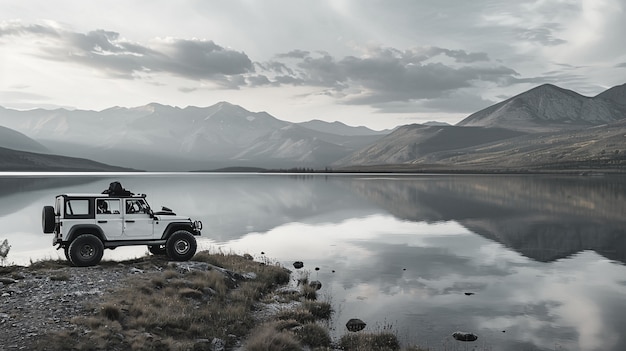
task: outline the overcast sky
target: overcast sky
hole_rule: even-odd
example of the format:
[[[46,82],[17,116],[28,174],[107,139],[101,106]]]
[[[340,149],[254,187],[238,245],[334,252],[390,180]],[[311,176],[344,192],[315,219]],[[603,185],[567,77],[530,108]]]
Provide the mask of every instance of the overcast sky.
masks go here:
[[[308,0],[116,0],[98,1],[0,0],[0,106],[19,109],[60,107],[99,110],[114,106],[134,107],[153,102],[182,107],[190,105],[204,107],[224,100],[255,112],[266,111],[280,119],[296,122],[319,119],[380,129],[435,120],[455,123],[476,111],[544,83],[551,83],[591,97],[610,87],[626,83],[626,2],[622,0]]]

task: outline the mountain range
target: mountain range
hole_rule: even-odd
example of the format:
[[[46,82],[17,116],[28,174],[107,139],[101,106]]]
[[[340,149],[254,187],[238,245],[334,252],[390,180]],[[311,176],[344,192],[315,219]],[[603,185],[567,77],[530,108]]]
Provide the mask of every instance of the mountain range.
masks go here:
[[[569,90],[547,84],[535,88],[472,114],[453,126],[423,125],[418,124],[402,126],[369,146],[335,163],[334,167],[342,167],[347,170],[372,171],[376,170],[399,171],[528,171],[564,169],[599,168],[626,169],[626,84],[614,87],[594,97],[586,97]]]
[[[545,84],[472,114],[454,126],[436,122],[401,126],[393,130],[376,131],[363,127],[353,127],[337,122],[332,123],[316,120],[300,123],[292,123],[278,119],[265,112],[252,112],[224,101],[208,107],[192,107],[180,108],[153,103],[135,108],[114,107],[100,111],[70,110],[65,109],[20,111],[0,108],[0,147],[4,148],[0,160],[9,160],[2,169],[16,167],[20,161],[28,159],[13,153],[24,152],[38,155],[39,167],[50,167],[43,160],[56,154],[73,158],[64,161],[58,156],[50,160],[50,165],[67,163],[74,170],[79,159],[86,159],[86,169],[93,169],[95,162],[129,168],[155,171],[208,170],[229,167],[258,167],[274,169],[310,168],[319,169],[405,171],[484,170],[488,171],[581,168],[623,168],[626,164],[626,84],[611,88],[592,98],[549,84]]]
[[[136,108],[113,107],[99,112],[78,110],[41,110],[21,111],[0,109],[0,124],[25,134],[44,146],[51,153],[83,158],[116,165],[149,170],[166,171],[209,169],[225,167],[252,167],[285,168],[302,167],[315,168],[324,167],[375,141],[389,131],[378,132],[362,127],[352,127],[336,122],[332,123],[313,121],[300,124],[282,121],[264,112],[252,112],[226,102],[221,102],[209,107],[187,107],[183,109],[154,103]]]

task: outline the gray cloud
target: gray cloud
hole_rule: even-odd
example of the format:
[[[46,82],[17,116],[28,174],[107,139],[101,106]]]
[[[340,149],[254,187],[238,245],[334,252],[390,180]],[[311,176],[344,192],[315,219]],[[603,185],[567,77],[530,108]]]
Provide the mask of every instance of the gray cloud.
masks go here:
[[[279,58],[294,58],[303,59],[309,56],[310,52],[302,50],[293,50],[289,52],[282,54],[275,55]]]
[[[86,34],[60,30],[40,25],[22,25],[18,23],[11,23],[0,26],[0,36],[34,36],[51,39],[52,42],[42,47],[40,56],[46,59],[64,61],[72,61],[95,68],[104,73],[113,77],[130,79],[137,78],[137,73],[161,72],[196,80],[213,80],[230,89],[245,83],[245,79],[237,76],[244,73],[255,72],[252,62],[245,53],[227,49],[216,44],[212,41],[200,40],[170,39],[162,40],[153,48],[130,42],[120,38],[119,33],[102,30],[92,31]]]
[[[506,86],[520,83],[519,74],[514,70],[499,64],[493,64],[486,53],[427,46],[403,50],[389,47],[372,47],[360,57],[353,56],[335,57],[324,51],[313,52],[297,49],[275,55],[273,60],[262,62],[254,62],[244,53],[223,47],[210,40],[194,40],[171,38],[154,40],[148,46],[126,40],[118,32],[103,30],[80,33],[43,25],[23,25],[19,23],[5,23],[0,28],[0,36],[18,36],[27,39],[47,39],[40,47],[40,57],[50,60],[68,61],[91,67],[108,76],[123,79],[153,79],[152,74],[163,73],[197,81],[210,81],[225,89],[237,89],[241,87],[282,86],[286,85],[322,88],[323,94],[333,97],[343,104],[371,105],[383,112],[397,111],[414,107],[431,110],[438,106],[453,106],[454,111],[469,112],[486,102],[478,97],[453,100],[459,90],[474,87],[478,82]],[[182,87],[179,91],[192,92],[198,89]]]
[[[334,97],[344,104],[363,105],[371,105],[380,112],[414,112],[418,110],[432,111],[437,107],[445,107],[456,112],[472,112],[476,107],[482,108],[491,103],[476,95],[459,94],[458,90],[472,87],[478,82],[486,82],[502,86],[506,86],[520,83],[516,70],[500,65],[492,65],[486,53],[455,50],[438,47],[425,47],[403,50],[386,47],[371,48],[363,57],[348,56],[341,58],[336,58],[325,52],[312,53],[304,50],[294,50],[288,53],[276,55],[276,60],[254,64],[261,73],[257,75],[248,75],[247,82],[249,86],[277,86],[286,85],[319,87],[324,89],[315,93]],[[439,58],[452,60],[451,65],[438,62]],[[456,99],[461,95],[464,99]]]
[[[530,28],[516,28],[514,31],[518,39],[527,41],[536,42],[546,46],[554,46],[568,43],[566,42],[568,41],[561,39],[554,37],[554,32],[561,30],[560,26],[555,23],[547,23],[540,27]]]
[[[274,69],[269,69],[269,64],[261,64],[260,67],[268,71],[287,73],[273,77],[275,84],[308,85],[329,88],[337,93],[348,89],[360,92],[359,96],[351,96],[350,93],[337,94],[333,96],[345,96],[344,102],[350,104],[378,104],[425,99],[446,98],[451,91],[472,86],[475,81],[484,81],[502,84],[509,84],[514,82],[513,78],[519,74],[513,70],[503,66],[473,66],[468,64],[490,61],[486,53],[471,53],[461,50],[453,50],[437,47],[426,47],[409,50],[400,50],[393,48],[378,48],[371,50],[366,57],[349,56],[338,60],[326,53],[315,56],[306,51],[298,50],[277,57],[299,58],[293,69],[287,70],[288,64],[272,62]],[[441,55],[451,58],[460,67],[455,67],[437,62],[427,62]]]

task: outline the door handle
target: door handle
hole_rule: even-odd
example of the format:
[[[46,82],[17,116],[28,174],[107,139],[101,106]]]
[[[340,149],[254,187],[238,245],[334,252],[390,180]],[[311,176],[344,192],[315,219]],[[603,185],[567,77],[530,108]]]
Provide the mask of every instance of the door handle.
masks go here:
[[[109,221],[103,220],[99,220],[96,222],[101,223],[106,223]]]
[[[133,223],[136,221],[134,220],[127,220],[124,222],[129,223]]]

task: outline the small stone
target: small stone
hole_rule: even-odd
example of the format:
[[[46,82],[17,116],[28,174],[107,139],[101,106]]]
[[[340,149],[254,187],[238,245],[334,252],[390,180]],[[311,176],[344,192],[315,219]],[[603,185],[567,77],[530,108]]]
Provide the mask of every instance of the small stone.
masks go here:
[[[346,324],[346,328],[350,331],[353,332],[357,332],[364,329],[366,327],[366,323],[361,320],[357,318],[352,318],[354,319],[350,319]]]
[[[253,280],[257,278],[257,277],[256,273],[252,272],[247,272],[242,275],[244,279],[251,280]]]
[[[210,269],[210,265],[208,263],[204,262],[191,261],[187,261],[185,262],[171,262],[170,261],[169,266],[176,268],[180,273],[187,273],[193,271],[207,271]]]
[[[253,260],[253,256],[247,253],[246,252],[243,256],[244,259],[252,261]]]
[[[143,270],[133,267],[129,269],[129,273],[134,274],[143,274],[144,272]]]
[[[13,273],[12,276],[14,279],[21,280],[25,279],[26,277],[23,273],[19,272],[15,272],[17,273]]]
[[[474,341],[478,339],[478,336],[474,334],[469,332],[465,332],[457,331],[452,334],[453,338],[459,341],[466,341],[470,342]]]
[[[211,342],[211,350],[214,351],[224,351],[225,349],[226,343],[224,340],[217,338],[213,338]]]
[[[309,284],[309,286],[316,289],[316,290],[320,290],[322,286],[322,283],[319,281],[311,281]]]
[[[15,279],[6,277],[0,277],[0,283],[7,285],[13,284],[19,282]]]

